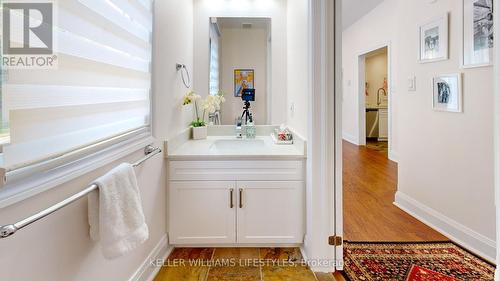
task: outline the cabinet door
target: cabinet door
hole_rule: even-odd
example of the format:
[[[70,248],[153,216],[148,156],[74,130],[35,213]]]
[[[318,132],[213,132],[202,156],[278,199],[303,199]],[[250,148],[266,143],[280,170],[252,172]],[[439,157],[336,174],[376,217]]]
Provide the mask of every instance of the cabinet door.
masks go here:
[[[274,244],[291,243],[295,244],[303,242],[305,214],[304,182],[259,182],[249,181],[247,182],[237,182],[238,192],[237,227],[237,243],[269,243]]]
[[[386,109],[380,109],[379,112],[379,135],[378,140],[380,141],[384,141],[388,139],[388,120],[389,122],[388,115],[388,110]]]
[[[187,182],[175,182],[171,181],[169,188],[169,233],[170,243],[176,245],[183,245],[235,243],[236,239],[236,186],[235,182],[199,181]]]

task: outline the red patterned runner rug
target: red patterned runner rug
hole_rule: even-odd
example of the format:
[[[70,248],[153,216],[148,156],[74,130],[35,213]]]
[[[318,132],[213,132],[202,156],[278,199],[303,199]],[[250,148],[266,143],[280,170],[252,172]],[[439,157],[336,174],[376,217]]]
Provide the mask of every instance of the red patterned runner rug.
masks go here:
[[[407,281],[459,281],[453,278],[428,269],[423,268],[419,266],[413,265],[410,270],[409,274],[406,280]]]
[[[472,254],[451,242],[407,243],[395,243],[345,242],[344,247],[344,273],[349,280],[356,281],[384,280],[391,281],[459,281],[463,280],[472,281],[485,281],[494,280],[495,266]]]

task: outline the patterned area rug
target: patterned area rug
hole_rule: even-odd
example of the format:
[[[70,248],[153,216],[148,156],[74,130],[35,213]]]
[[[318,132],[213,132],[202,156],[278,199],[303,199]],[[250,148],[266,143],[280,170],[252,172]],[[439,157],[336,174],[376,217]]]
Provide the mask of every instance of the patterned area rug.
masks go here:
[[[380,243],[346,242],[344,246],[344,272],[349,280],[356,281],[384,280],[413,281],[483,281],[494,280],[494,266],[450,242],[424,243]]]
[[[458,281],[458,280],[440,273],[430,270],[414,265],[413,265],[410,271],[406,280],[407,281]]]

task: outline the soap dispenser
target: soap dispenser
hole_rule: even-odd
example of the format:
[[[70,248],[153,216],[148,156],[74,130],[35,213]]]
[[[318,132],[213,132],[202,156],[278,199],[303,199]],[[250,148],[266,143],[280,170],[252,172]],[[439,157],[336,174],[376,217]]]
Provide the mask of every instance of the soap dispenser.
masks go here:
[[[247,139],[255,139],[256,135],[256,128],[253,121],[253,116],[250,114],[249,122],[247,122],[246,127],[246,135]]]
[[[236,138],[237,138],[241,139],[243,134],[242,133],[242,124],[243,122],[241,117],[238,117],[236,121],[236,125],[235,130]]]

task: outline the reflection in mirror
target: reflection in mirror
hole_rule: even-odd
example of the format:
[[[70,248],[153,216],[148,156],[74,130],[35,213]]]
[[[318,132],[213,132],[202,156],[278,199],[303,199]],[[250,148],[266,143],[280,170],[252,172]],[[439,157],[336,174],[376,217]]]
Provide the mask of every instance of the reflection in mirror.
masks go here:
[[[269,72],[271,55],[271,18],[225,18],[211,18],[209,44],[210,48],[209,91],[211,95],[216,95],[220,90],[224,93],[226,102],[222,104],[221,109],[211,118],[215,124],[234,125],[238,118],[242,117],[244,122],[251,119],[257,125],[267,125],[267,110],[271,77]]]

